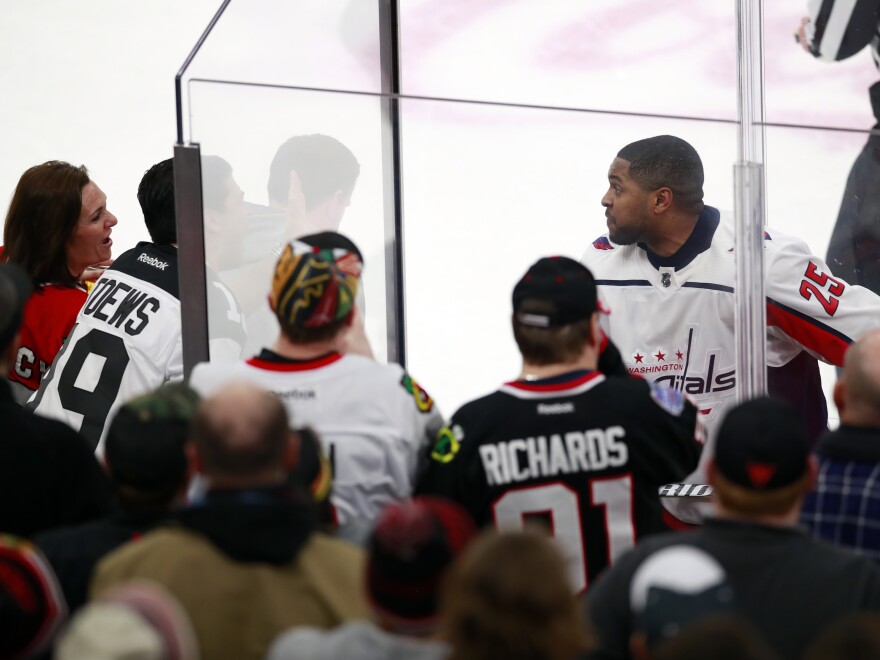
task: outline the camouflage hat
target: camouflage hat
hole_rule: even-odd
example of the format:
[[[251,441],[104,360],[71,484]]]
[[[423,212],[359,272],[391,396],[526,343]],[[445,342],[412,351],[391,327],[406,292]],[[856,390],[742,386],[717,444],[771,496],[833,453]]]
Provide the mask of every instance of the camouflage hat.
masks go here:
[[[199,396],[194,390],[181,383],[165,384],[155,391],[132,399],[118,410],[109,427],[105,449],[106,462],[115,481],[146,490],[159,489],[179,484],[186,472],[187,460],[184,448],[188,438],[189,428],[199,404]]]
[[[322,232],[322,241],[311,241],[306,237],[292,241],[285,247],[276,265],[270,297],[271,305],[282,327],[318,328],[345,318],[353,309],[363,264],[359,251],[349,239],[334,232]],[[329,235],[335,240],[326,240]]]

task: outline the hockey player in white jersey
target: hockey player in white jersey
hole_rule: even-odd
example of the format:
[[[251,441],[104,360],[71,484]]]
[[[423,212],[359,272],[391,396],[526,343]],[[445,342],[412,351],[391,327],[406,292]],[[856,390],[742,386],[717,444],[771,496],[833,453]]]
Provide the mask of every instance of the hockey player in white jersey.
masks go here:
[[[40,389],[26,405],[36,413],[61,420],[80,432],[101,453],[108,420],[116,409],[130,399],[155,389],[166,382],[183,378],[182,348],[172,159],[153,165],[144,175],[138,189],[138,197],[152,242],[143,242],[119,256],[95,284],[77,318],[77,322],[41,383]]]
[[[629,144],[619,152],[609,168],[609,188],[602,199],[609,231],[590,246],[582,259],[595,275],[603,303],[612,313],[603,317],[609,337],[616,343],[630,372],[655,382],[663,382],[692,396],[700,407],[707,430],[712,430],[736,399],[734,303],[735,262],[733,228],[721,220],[718,210],[703,203],[703,166],[693,146],[674,136],[657,136]],[[802,240],[767,229],[764,236],[766,275],[768,387],[770,394],[789,400],[803,413],[814,439],[826,428],[827,412],[816,357],[840,366],[847,346],[880,323],[880,299],[870,291],[835,278],[823,261],[812,254]]]
[[[343,352],[351,324],[363,263],[359,250],[348,238],[330,230],[293,240],[285,246],[276,265],[269,302],[282,328],[271,349],[265,348],[256,357],[240,363],[204,363],[196,366],[189,381],[193,388],[206,397],[223,384],[235,380],[249,380],[275,393],[283,401],[294,424],[315,429],[333,466],[333,490],[331,498],[339,524],[372,522],[386,504],[410,497],[420,460],[427,458],[427,449],[445,429],[443,418],[426,392],[398,365],[384,365],[362,356]]]

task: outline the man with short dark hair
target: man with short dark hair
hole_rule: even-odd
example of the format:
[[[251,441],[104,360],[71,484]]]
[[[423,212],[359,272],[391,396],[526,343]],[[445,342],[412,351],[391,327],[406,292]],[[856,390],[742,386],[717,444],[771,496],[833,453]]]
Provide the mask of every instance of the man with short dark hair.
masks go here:
[[[145,174],[137,190],[146,225],[154,242],[143,242],[119,256],[96,283],[78,316],[76,325],[41,383],[40,389],[28,404],[29,409],[65,422],[77,429],[101,454],[109,420],[122,403],[168,382],[183,379],[183,366],[172,158],[153,165]],[[229,319],[237,316],[234,296],[215,295],[209,282],[209,316]],[[225,334],[214,332],[211,351],[230,351]],[[240,345],[233,341],[235,357],[240,356]]]
[[[232,364],[204,363],[196,366],[191,376],[190,385],[205,396],[229,381],[244,380],[257,383],[275,393],[287,408],[290,419],[315,429],[334,467],[332,501],[341,524],[359,520],[364,523],[374,520],[384,505],[410,497],[420,457],[445,425],[431,398],[399,365],[383,365],[359,355],[345,353],[363,264],[360,252],[351,240],[335,232],[322,232],[287,243],[276,265],[269,302],[281,329],[273,345],[249,360]]]
[[[128,541],[138,538],[166,520],[174,506],[183,502],[191,473],[186,451],[190,422],[198,403],[198,396],[184,384],[173,383],[131,400],[118,410],[111,422],[106,440],[105,465],[119,510],[103,519],[82,525],[57,529],[41,535],[35,539],[47,557],[59,579],[71,612],[83,605],[88,597],[88,586],[95,566],[103,557]]]
[[[113,586],[137,578],[149,579],[166,588],[180,603],[191,619],[203,657],[262,660],[272,640],[288,627],[306,625],[327,628],[367,615],[360,584],[364,557],[358,548],[316,532],[315,507],[306,484],[291,481],[288,471],[300,462],[301,445],[289,429],[285,409],[274,395],[252,384],[239,382],[222,387],[201,403],[192,428],[194,464],[210,485],[207,494],[174,514],[175,525],[156,530],[110,555],[99,564],[92,582],[93,598]]]
[[[659,486],[679,481],[695,467],[700,453],[695,409],[678,390],[648,385],[643,379],[607,378],[598,370],[599,355],[606,340],[600,329],[595,280],[587,268],[566,256],[537,260],[519,281],[513,291],[513,332],[523,358],[520,376],[489,395],[464,405],[451,419],[451,433],[443,435],[433,448],[429,469],[421,479],[418,491],[442,495],[462,503],[480,525],[494,525],[502,529],[519,528],[530,521],[547,523],[565,549],[575,590],[582,591],[610,564],[645,535],[667,530],[658,494]]]
[[[711,437],[725,410],[736,402],[734,299],[735,265],[733,225],[723,220],[718,210],[703,203],[704,172],[699,154],[689,143],[675,136],[663,135],[639,140],[622,148],[608,168],[609,187],[602,199],[609,233],[595,240],[582,259],[596,277],[601,299],[612,313],[603,318],[603,326],[618,347],[630,372],[654,382],[661,382],[693,397],[698,404]],[[792,402],[803,414],[814,439],[826,430],[827,412],[816,357],[840,366],[848,344],[880,324],[880,297],[835,278],[821,259],[812,255],[802,240],[767,228],[764,234],[766,274],[768,388],[771,394]]]
[[[581,260],[594,272],[602,301],[611,313],[602,319],[605,330],[617,346],[630,373],[690,395],[698,405],[707,430],[707,446],[697,470],[686,481],[705,484],[705,472],[719,419],[737,400],[736,348],[734,302],[735,264],[733,223],[722,220],[719,210],[703,203],[703,165],[695,148],[679,137],[663,135],[636,141],[621,149],[608,170],[609,187],[602,199],[609,233],[595,240]],[[827,430],[827,408],[816,357],[840,366],[849,344],[880,324],[880,296],[835,278],[820,258],[813,256],[802,240],[765,228],[764,247],[767,323],[767,380],[769,393],[793,403],[801,412],[814,439]],[[680,499],[668,503],[679,519],[698,523],[701,515],[694,502]]]
[[[595,658],[627,658],[635,614],[632,600],[638,573],[648,560],[672,546],[695,546],[717,560],[732,592],[732,612],[753,624],[780,658],[799,658],[824,625],[842,615],[864,610],[880,611],[880,570],[872,562],[849,551],[810,539],[797,523],[804,497],[811,487],[817,469],[810,457],[810,441],[802,415],[788,403],[761,397],[733,408],[725,417],[718,432],[715,456],[709,467],[709,483],[714,487],[715,513],[699,530],[684,534],[667,534],[644,540],[633,551],[621,557],[588,593],[589,609],[601,643]]]
[[[45,419],[24,410],[15,402],[10,383],[0,378],[0,423],[4,429],[0,433],[0,532],[28,537],[58,526],[82,523],[105,515],[111,507],[110,491],[101,470],[85,440],[69,427],[54,420]],[[32,285],[26,273],[16,265],[0,263],[0,373],[6,373],[14,361],[19,347],[21,322],[24,308],[32,291]]]
[[[857,552],[880,562],[880,443],[880,331],[873,331],[855,343],[846,354],[844,369],[834,388],[834,399],[840,415],[841,425],[821,438],[815,449],[820,470],[815,488],[806,498],[801,515],[801,523],[807,527],[815,538],[822,538],[833,543],[853,548]]]

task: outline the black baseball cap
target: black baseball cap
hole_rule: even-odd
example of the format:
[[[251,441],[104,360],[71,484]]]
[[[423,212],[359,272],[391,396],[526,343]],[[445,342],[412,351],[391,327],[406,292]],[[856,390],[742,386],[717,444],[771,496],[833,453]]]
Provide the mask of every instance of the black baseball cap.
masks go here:
[[[513,289],[513,308],[516,321],[523,325],[546,328],[560,326],[588,319],[597,309],[597,293],[595,280],[591,272],[582,264],[570,258],[562,256],[554,256],[540,259],[532,265]],[[539,300],[551,303],[552,310],[545,313],[525,312],[520,309],[524,300]]]
[[[198,406],[199,398],[196,392],[182,383],[165,384],[155,391],[132,399],[118,410],[109,427],[105,448],[105,458],[114,481],[147,491],[157,490],[180,484],[186,472],[188,461],[185,451],[190,425]]]
[[[795,483],[807,473],[811,446],[809,435],[802,416],[790,403],[766,397],[761,397],[743,403],[731,409],[722,422],[717,436],[714,461],[717,470],[728,480],[746,489],[758,491],[770,491]]]
[[[33,291],[33,284],[24,270],[15,264],[3,263],[0,266],[0,349],[5,349],[18,331],[21,324],[24,308]]]

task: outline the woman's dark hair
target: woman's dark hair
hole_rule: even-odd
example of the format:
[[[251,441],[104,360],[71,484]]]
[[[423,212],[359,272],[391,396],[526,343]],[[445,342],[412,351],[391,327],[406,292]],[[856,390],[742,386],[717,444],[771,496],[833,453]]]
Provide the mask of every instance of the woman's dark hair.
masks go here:
[[[67,247],[75,233],[82,206],[82,190],[90,181],[85,165],[77,167],[62,161],[49,161],[25,171],[18,182],[6,216],[3,236],[5,260],[20,265],[36,284],[51,283],[72,286],[76,284],[76,275],[70,273],[67,263]]]

